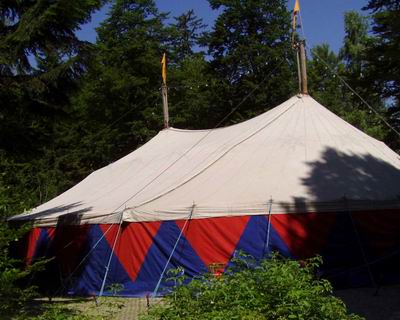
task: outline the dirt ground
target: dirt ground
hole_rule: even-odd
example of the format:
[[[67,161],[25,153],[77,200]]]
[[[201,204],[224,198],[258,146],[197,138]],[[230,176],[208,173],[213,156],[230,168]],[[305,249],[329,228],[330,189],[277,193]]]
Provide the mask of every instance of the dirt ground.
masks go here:
[[[400,320],[400,286],[395,286],[391,287],[380,287],[376,295],[376,289],[372,288],[350,289],[336,291],[335,295],[341,298],[346,304],[351,312],[355,313],[364,317],[368,320]]]

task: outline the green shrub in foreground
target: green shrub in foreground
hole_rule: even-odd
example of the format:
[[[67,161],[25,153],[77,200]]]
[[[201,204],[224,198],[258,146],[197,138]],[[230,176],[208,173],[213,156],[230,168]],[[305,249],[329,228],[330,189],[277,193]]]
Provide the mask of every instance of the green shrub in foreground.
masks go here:
[[[30,226],[24,226],[18,229],[12,229],[5,223],[0,223],[0,319],[11,319],[15,317],[22,316],[30,309],[29,303],[38,295],[36,287],[29,285],[29,278],[36,272],[43,270],[46,263],[50,260],[40,260],[28,266],[26,266],[19,260],[12,258],[9,251],[12,243],[16,241],[24,235]]]
[[[147,314],[142,316],[141,320],[162,319],[263,319],[329,319],[363,319],[358,316],[348,314],[346,307],[342,301],[332,295],[332,286],[328,281],[315,278],[315,270],[321,263],[321,258],[315,258],[302,262],[286,259],[274,254],[270,259],[263,260],[260,264],[255,265],[249,257],[234,259],[232,268],[219,278],[215,278],[211,275],[206,275],[200,279],[195,279],[186,285],[182,284],[176,286],[171,294],[165,296],[164,303],[152,306]],[[175,283],[182,283],[181,279]]]

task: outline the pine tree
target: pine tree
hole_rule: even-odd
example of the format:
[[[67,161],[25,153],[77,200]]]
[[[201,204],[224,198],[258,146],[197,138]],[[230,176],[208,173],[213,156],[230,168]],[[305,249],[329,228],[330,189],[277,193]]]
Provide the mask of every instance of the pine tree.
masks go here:
[[[96,55],[91,64],[87,74],[81,83],[82,89],[80,93],[73,101],[75,117],[80,120],[74,124],[76,134],[72,141],[80,140],[79,147],[74,152],[73,159],[68,161],[71,165],[68,171],[73,172],[81,171],[79,175],[81,176],[110,163],[132,151],[152,137],[162,128],[162,115],[161,98],[159,89],[161,81],[160,60],[169,38],[169,32],[163,23],[167,15],[159,12],[153,0],[116,0],[110,10],[109,16],[97,30]]]
[[[400,13],[400,1],[386,0],[370,0],[368,4],[364,9],[372,12],[373,24],[372,32],[377,36],[374,42],[368,53],[371,62],[375,67],[375,76],[378,81],[382,81],[386,84],[382,93],[387,97],[395,98],[398,102],[400,98],[400,58],[398,54],[400,47],[400,24],[398,20]]]
[[[345,30],[345,37],[343,42],[343,46],[340,50],[339,55],[340,59],[344,60],[348,73],[352,74],[358,77],[362,77],[362,74],[366,66],[365,57],[366,50],[372,39],[368,35],[369,25],[368,18],[361,15],[355,11],[345,12],[344,18]]]
[[[170,26],[172,27],[171,42],[171,49],[174,60],[178,63],[184,59],[193,56],[195,52],[195,47],[199,45],[199,41],[203,33],[206,26],[203,22],[201,18],[198,18],[193,10],[188,10],[188,11],[174,18],[174,23]]]
[[[374,91],[379,93],[385,100],[388,107],[387,118],[393,127],[400,131],[400,57],[398,53],[400,49],[400,25],[399,21],[400,11],[400,0],[370,0],[364,10],[368,10],[372,13],[373,25],[372,31],[376,36],[367,53],[371,71],[370,83]],[[393,131],[389,131],[386,141],[393,149],[400,150],[400,137]]]
[[[10,1],[0,2],[0,99],[1,103],[0,118],[0,169],[2,173],[0,180],[0,189],[8,200],[3,212],[16,213],[46,199],[39,194],[55,194],[58,184],[54,185],[56,177],[50,175],[54,167],[54,156],[53,158],[55,124],[65,116],[65,111],[69,103],[69,96],[76,88],[76,79],[82,75],[91,47],[88,43],[79,40],[74,33],[81,25],[90,20],[91,13],[102,5],[102,0]]]
[[[222,83],[218,91],[216,112],[224,115],[240,103],[242,99],[254,90],[252,96],[243,104],[235,115],[233,121],[240,121],[258,114],[282,102],[296,91],[296,69],[294,59],[295,55],[290,43],[290,14],[286,6],[286,1],[280,0],[263,1],[257,0],[242,1],[238,0],[209,0],[211,7],[221,11],[212,30],[208,35],[205,40],[209,47],[208,53],[211,57],[211,66]]]
[[[208,62],[203,51],[201,51],[202,39],[206,25],[203,23],[202,19],[198,18],[193,10],[190,10],[173,19],[176,20],[170,25],[171,31],[171,39],[168,50],[168,74],[169,96],[170,123],[173,127],[188,129],[201,129],[213,127],[217,121],[213,115],[212,92],[214,88],[215,82]]]

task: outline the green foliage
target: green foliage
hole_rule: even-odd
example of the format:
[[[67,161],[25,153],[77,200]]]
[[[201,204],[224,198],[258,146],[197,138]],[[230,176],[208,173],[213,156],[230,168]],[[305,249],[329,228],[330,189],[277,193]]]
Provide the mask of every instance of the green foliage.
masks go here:
[[[202,54],[184,58],[178,65],[171,68],[170,77],[169,103],[170,115],[170,122],[173,127],[189,129],[201,129],[214,127],[222,117],[217,108],[215,102],[212,102],[216,92],[218,92],[221,82],[215,79],[210,73],[210,66]]]
[[[392,96],[398,99],[400,95],[400,76],[398,71],[400,63],[400,58],[397,53],[400,47],[400,25],[398,21],[398,17],[400,13],[400,1],[396,0],[370,0],[364,9],[372,11],[373,25],[372,31],[378,36],[373,43],[368,52],[370,63],[374,66],[375,78],[384,82],[383,94],[387,96]]]
[[[56,131],[59,123],[68,118],[66,111],[69,106],[69,97],[77,89],[76,81],[86,70],[87,62],[92,46],[76,37],[75,32],[82,24],[88,22],[92,13],[102,5],[103,0],[70,0],[16,1],[0,1],[0,99],[1,103],[0,118],[0,218],[25,211],[53,197],[69,184],[64,178],[56,152],[58,143]],[[0,309],[3,318],[23,316],[29,308],[28,304],[37,294],[35,288],[29,285],[29,279],[37,271],[42,269],[46,261],[40,261],[28,266],[10,256],[10,248],[28,229],[11,229],[3,222],[0,226]]]
[[[41,1],[4,1],[0,3],[0,99],[2,107],[0,111],[0,199],[4,199],[1,208],[2,216],[19,213],[52,197],[71,183],[63,178],[62,168],[58,168],[55,151],[58,142],[56,132],[58,124],[68,118],[66,111],[69,106],[69,97],[77,88],[75,80],[85,72],[92,46],[85,42],[79,40],[74,33],[82,23],[88,22],[92,13],[102,5],[103,0],[62,0],[52,1],[45,0]]]
[[[58,307],[53,307],[48,307],[44,312],[39,315],[35,316],[29,316],[29,319],[34,320],[97,320],[95,319],[101,320],[104,318],[100,317],[96,317],[90,316],[78,311],[74,311],[66,308]]]
[[[345,61],[349,73],[357,76],[357,77],[361,76],[365,69],[365,53],[368,46],[372,39],[368,35],[369,25],[367,16],[365,17],[354,11],[345,12],[344,18],[345,24],[345,36],[343,45],[338,56]]]
[[[28,229],[28,225],[19,229],[11,229],[5,224],[0,224],[0,312],[3,316],[4,319],[11,319],[12,317],[24,315],[29,309],[28,303],[35,297],[37,296],[36,288],[34,286],[26,285],[22,285],[22,282],[27,282],[30,276],[36,272],[43,270],[44,267],[48,260],[37,261],[36,263],[26,267],[21,266],[21,262],[11,257],[9,252],[11,244],[15,243]]]
[[[265,319],[362,319],[355,315],[349,315],[343,302],[332,295],[332,288],[329,281],[315,278],[315,270],[321,263],[321,258],[315,258],[302,262],[286,259],[274,254],[271,259],[263,260],[260,264],[256,264],[252,259],[247,256],[234,259],[233,266],[219,278],[207,274],[203,278],[192,280],[187,286],[181,283],[174,288],[173,293],[166,296],[162,304],[152,306],[147,315],[143,315],[141,319]]]
[[[214,72],[214,77],[221,81],[213,100],[220,119],[240,103],[249,93],[253,91],[252,95],[241,105],[240,110],[231,117],[230,122],[236,122],[245,120],[261,113],[281,103],[296,91],[296,70],[294,58],[294,52],[291,48],[290,37],[290,14],[286,6],[286,1],[280,0],[265,1],[261,0],[242,1],[232,0],[209,0],[211,7],[221,12],[216,21],[212,31],[205,37],[203,43],[208,46],[208,54],[212,57],[210,64]]]
[[[398,18],[400,14],[400,1],[396,0],[370,0],[364,9],[371,11],[373,21],[372,30],[375,35],[373,41],[366,51],[367,59],[371,72],[368,80],[373,91],[378,93],[385,101],[388,108],[386,116],[389,123],[399,131],[400,129],[400,74],[399,70],[400,62],[400,57],[398,53],[400,48],[400,24]],[[391,130],[386,139],[387,143],[393,148],[400,151],[400,137]]]
[[[152,0],[129,1],[114,1],[108,17],[97,30],[98,36],[96,55],[91,64],[88,73],[82,80],[80,94],[74,97],[72,113],[76,123],[71,123],[74,135],[68,134],[64,145],[74,145],[72,159],[69,163],[77,162],[70,171],[83,168],[91,171],[107,164],[125,155],[150,139],[162,128],[162,118],[159,89],[160,81],[160,58],[163,51],[162,44],[168,40],[168,32],[163,23],[166,15],[159,12]],[[70,130],[69,126],[63,130]]]
[[[196,16],[193,10],[189,10],[178,17],[174,17],[175,22],[171,26],[171,32],[170,49],[173,57],[172,61],[178,63],[184,59],[191,56],[195,55],[194,49],[199,43],[203,33],[206,26],[202,21],[202,19]]]
[[[371,85],[369,80],[372,71],[366,61],[367,48],[372,43],[372,39],[368,35],[368,20],[364,17],[355,12],[347,12],[345,15],[345,33],[344,45],[340,51],[339,56],[332,52],[327,44],[314,47],[311,51],[312,59],[309,64],[309,75],[310,91],[311,95],[328,108],[348,122],[370,135],[380,140],[387,138],[388,129],[379,117],[374,113],[356,96],[343,83],[338,77],[341,77],[376,110],[384,117],[386,112],[383,102],[375,92],[371,90]]]
[[[112,293],[112,296],[116,296],[118,293],[124,289],[124,285],[119,283],[112,283],[114,284],[110,284],[107,289],[109,291]]]

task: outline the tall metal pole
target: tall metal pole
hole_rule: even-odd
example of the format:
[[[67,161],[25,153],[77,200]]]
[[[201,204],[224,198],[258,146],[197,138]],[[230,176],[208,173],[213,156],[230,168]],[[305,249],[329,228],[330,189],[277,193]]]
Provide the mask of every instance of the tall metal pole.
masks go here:
[[[300,40],[298,46],[300,61],[300,66],[301,92],[303,94],[308,94],[307,72],[306,63],[305,43],[305,40]]]
[[[168,101],[168,93],[167,86],[164,82],[161,87],[162,98],[163,102],[163,108],[164,124],[164,128],[169,128],[169,120]]]

